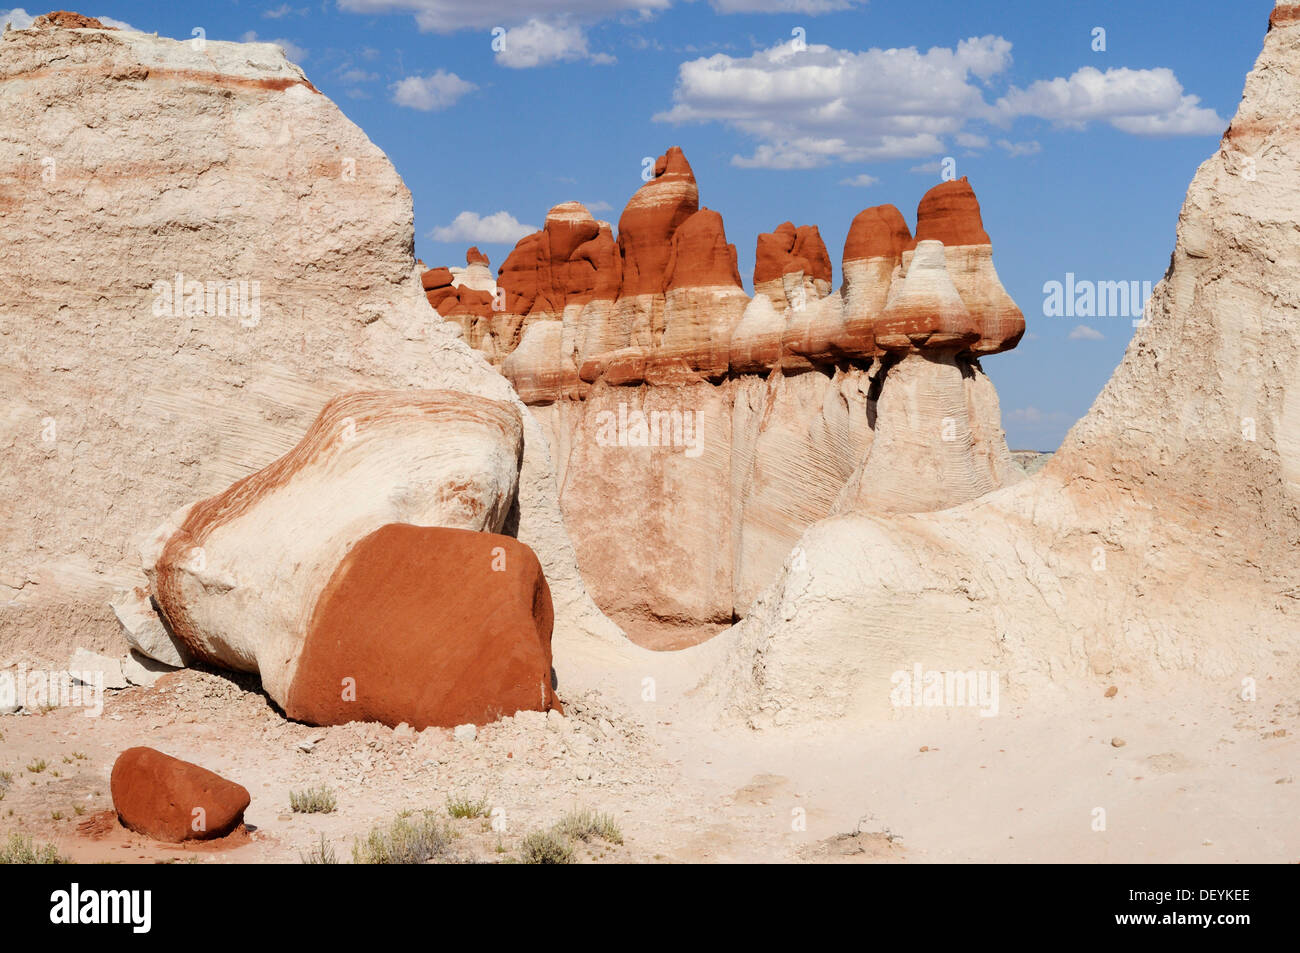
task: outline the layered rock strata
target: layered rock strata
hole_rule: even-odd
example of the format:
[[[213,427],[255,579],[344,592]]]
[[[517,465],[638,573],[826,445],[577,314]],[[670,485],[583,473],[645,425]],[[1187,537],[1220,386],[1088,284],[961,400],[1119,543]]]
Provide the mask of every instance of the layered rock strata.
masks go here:
[[[776,573],[803,528],[833,512],[929,510],[964,502],[1019,478],[1002,435],[996,398],[978,356],[1015,346],[1024,321],[998,280],[975,196],[966,179],[933,188],[920,202],[916,239],[893,205],[865,210],[853,220],[842,255],[843,285],[833,292],[830,258],[816,226],[785,223],[757,238],[753,298],[745,293],[720,214],[701,206],[695,175],[680,148],[662,156],[620,217],[617,237],[576,202],[552,208],[542,230],[521,240],[498,273],[505,310],[468,336],[498,366],[545,425],[556,453],[564,517],[597,604],[636,632],[712,631],[737,619]]]
[[[294,447],[331,397],[353,390],[441,388],[513,404],[525,436],[517,518],[503,528],[535,549],[551,587],[560,631],[615,633],[586,596],[560,516],[546,438],[506,381],[428,305],[414,258],[411,196],[387,158],[273,44],[177,40],[89,26],[7,31],[0,42],[0,337],[5,357],[0,369],[0,497],[0,644],[63,656],[76,645],[116,637],[115,600],[140,640],[159,644],[139,614],[138,533],[170,512],[249,476]],[[476,255],[460,278],[458,300],[491,273]]]

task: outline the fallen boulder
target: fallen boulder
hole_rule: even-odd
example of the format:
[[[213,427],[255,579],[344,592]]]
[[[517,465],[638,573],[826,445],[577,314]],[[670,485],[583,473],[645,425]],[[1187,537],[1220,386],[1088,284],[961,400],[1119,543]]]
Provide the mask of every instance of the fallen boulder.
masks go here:
[[[131,830],[158,840],[174,843],[191,840],[207,840],[225,836],[240,825],[251,798],[246,788],[198,765],[178,759],[148,747],[133,747],[122,753],[113,766],[110,783],[113,803],[122,824]]]
[[[297,670],[314,606],[341,564],[360,541],[391,522],[500,533],[518,509],[517,489],[524,442],[520,414],[512,405],[451,391],[402,390],[351,393],[330,401],[296,448],[218,494],[179,510],[146,541],[141,554],[151,593],[172,634],[194,659],[227,668],[258,673],[269,696],[283,707]],[[387,643],[384,630],[375,627],[370,649],[376,651]]]
[[[392,726],[405,722],[415,729],[487,723],[520,710],[559,708],[552,690],[551,636],[554,617],[550,592],[537,557],[529,547],[510,537],[451,528],[388,524],[357,542],[341,561],[316,602],[284,708],[289,717],[317,725],[376,720]]]

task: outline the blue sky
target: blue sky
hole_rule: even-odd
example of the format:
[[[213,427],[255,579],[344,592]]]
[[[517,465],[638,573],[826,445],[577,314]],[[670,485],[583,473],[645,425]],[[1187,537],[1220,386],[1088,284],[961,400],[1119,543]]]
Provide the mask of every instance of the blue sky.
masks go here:
[[[552,204],[577,199],[613,223],[640,181],[642,159],[680,144],[694,167],[704,204],[721,212],[749,286],[757,234],[786,221],[819,225],[836,268],[849,222],[862,207],[891,202],[914,224],[916,204],[949,157],[978,193],[1001,279],[1027,315],[1028,336],[1016,350],[983,362],[999,390],[1009,442],[1015,448],[1052,449],[1088,407],[1115,367],[1133,331],[1131,316],[1044,316],[1044,283],[1055,280],[1158,281],[1169,261],[1178,210],[1196,166],[1215,151],[1261,43],[1273,0],[1214,0],[1086,2],[931,0],[350,0],[200,4],[83,0],[78,11],[184,39],[201,26],[209,39],[275,41],[391,157],[414,195],[418,255],[430,264],[462,264],[466,245],[477,243],[497,267],[526,227],[539,227]],[[23,26],[24,11],[0,15]]]

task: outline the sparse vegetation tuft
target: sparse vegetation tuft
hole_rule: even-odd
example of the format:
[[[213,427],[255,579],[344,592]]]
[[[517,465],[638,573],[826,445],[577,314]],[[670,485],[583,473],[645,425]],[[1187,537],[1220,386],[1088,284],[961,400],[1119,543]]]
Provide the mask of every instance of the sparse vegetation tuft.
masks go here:
[[[339,864],[333,845],[329,843],[324,834],[320,833],[318,842],[307,854],[300,854],[301,863],[310,865],[321,864]]]
[[[553,830],[535,831],[525,836],[521,842],[519,850],[521,864],[570,864],[575,862],[573,849],[569,839]]]
[[[569,811],[554,827],[557,832],[572,839],[589,842],[597,838],[613,844],[621,845],[624,841],[621,832],[611,815],[585,808]]]
[[[434,811],[424,811],[419,813],[405,812],[387,826],[374,827],[364,841],[353,842],[353,862],[360,864],[418,864],[444,858],[456,834],[447,823],[441,822]]]
[[[336,810],[337,804],[334,792],[326,786],[312,788],[299,792],[290,792],[291,810],[295,813],[331,813]]]
[[[60,854],[54,844],[36,844],[30,837],[14,833],[0,850],[0,865],[7,864],[67,864],[71,862],[68,858]]]
[[[492,807],[486,799],[473,800],[466,796],[449,797],[447,801],[447,810],[449,815],[454,818],[475,818],[488,816]]]

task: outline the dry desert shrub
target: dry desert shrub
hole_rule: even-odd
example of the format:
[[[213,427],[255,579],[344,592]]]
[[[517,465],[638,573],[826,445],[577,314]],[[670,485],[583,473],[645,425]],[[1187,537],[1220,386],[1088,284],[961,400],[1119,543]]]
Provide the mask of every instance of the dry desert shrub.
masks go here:
[[[300,854],[301,864],[314,865],[338,864],[339,862],[333,847],[327,840],[324,834],[320,833],[318,842],[307,854]]]
[[[474,800],[466,796],[447,797],[447,810],[449,815],[454,818],[469,818],[486,817],[491,813],[491,806],[486,798]]]
[[[569,811],[554,827],[557,832],[569,838],[589,842],[596,838],[618,845],[623,844],[623,837],[616,823],[611,815],[584,808]]]
[[[60,854],[54,844],[35,844],[30,837],[14,833],[10,837],[6,845],[0,848],[0,865],[7,864],[67,864],[71,862],[68,858]]]
[[[423,811],[418,813],[405,812],[388,825],[373,828],[364,841],[355,842],[353,848],[353,862],[360,864],[420,864],[446,857],[455,835],[449,825],[441,823],[433,811]]]
[[[519,848],[520,862],[526,864],[570,864],[575,862],[574,853],[570,840],[563,835],[552,831],[534,831],[523,838]]]
[[[330,788],[323,786],[318,788],[312,788],[299,792],[290,792],[291,810],[295,813],[331,813],[335,811],[337,806],[336,797]]]

